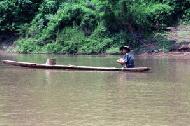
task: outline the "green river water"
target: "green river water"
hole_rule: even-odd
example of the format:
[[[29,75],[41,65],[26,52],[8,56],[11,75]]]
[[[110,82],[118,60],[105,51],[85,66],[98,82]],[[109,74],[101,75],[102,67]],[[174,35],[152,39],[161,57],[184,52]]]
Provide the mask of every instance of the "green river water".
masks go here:
[[[152,68],[151,72],[141,73],[111,72],[96,72],[74,71],[48,70],[38,70],[22,68],[0,64],[0,126],[190,126],[190,60],[186,59],[165,58],[158,58],[148,57],[144,58],[136,57],[136,66],[147,66]],[[44,63],[46,59],[52,57],[56,58],[59,64],[69,64],[95,66],[111,66],[120,67],[114,62],[119,56],[73,56],[51,55],[0,55],[0,60],[5,59],[9,59],[21,61],[29,61],[33,62]]]

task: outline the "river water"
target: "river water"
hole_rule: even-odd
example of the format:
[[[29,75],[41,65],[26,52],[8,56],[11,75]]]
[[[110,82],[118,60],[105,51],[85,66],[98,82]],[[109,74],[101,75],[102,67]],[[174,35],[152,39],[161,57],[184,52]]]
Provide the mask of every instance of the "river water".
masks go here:
[[[190,60],[186,59],[178,59],[165,57],[163,58],[145,57],[147,58],[136,57],[136,66],[147,66],[152,68],[151,72],[143,73],[109,72],[88,72],[52,70],[38,70],[22,68],[0,64],[0,126],[190,126]],[[1,55],[0,59],[11,59],[21,61],[29,61],[33,62],[44,63],[46,59],[52,57],[56,58],[58,63],[63,64],[85,65],[94,66],[119,66],[114,62],[119,56],[72,56],[50,55]]]

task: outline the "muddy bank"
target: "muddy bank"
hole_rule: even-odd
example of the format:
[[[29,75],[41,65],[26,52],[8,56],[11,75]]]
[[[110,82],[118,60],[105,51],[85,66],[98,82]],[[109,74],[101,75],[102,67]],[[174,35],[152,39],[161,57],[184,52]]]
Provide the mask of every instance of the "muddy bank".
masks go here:
[[[165,52],[161,52],[157,53],[143,53],[136,56],[140,57],[145,58],[151,57],[156,58],[162,58],[177,59],[190,59],[190,52],[171,52],[163,53]]]

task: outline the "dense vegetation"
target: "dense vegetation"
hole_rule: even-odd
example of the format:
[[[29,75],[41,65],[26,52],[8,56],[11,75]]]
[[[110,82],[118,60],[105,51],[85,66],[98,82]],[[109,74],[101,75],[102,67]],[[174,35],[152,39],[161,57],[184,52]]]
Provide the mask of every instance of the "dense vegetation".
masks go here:
[[[166,27],[174,25],[182,21],[188,23],[190,16],[190,0],[0,0],[0,27],[1,33],[14,33],[19,34],[19,38],[15,43],[15,51],[23,53],[41,52],[48,53],[92,53],[115,52],[120,45],[129,45],[135,48],[143,44],[143,41],[146,37],[151,36],[156,32],[162,32]]]

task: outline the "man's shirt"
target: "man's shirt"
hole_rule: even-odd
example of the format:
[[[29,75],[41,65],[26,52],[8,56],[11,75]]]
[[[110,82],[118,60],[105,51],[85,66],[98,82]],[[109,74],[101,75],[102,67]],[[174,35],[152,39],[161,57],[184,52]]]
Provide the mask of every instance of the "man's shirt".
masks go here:
[[[133,68],[135,66],[134,63],[134,55],[130,53],[125,53],[127,54],[123,56],[123,59],[126,64],[126,67],[129,68]]]

